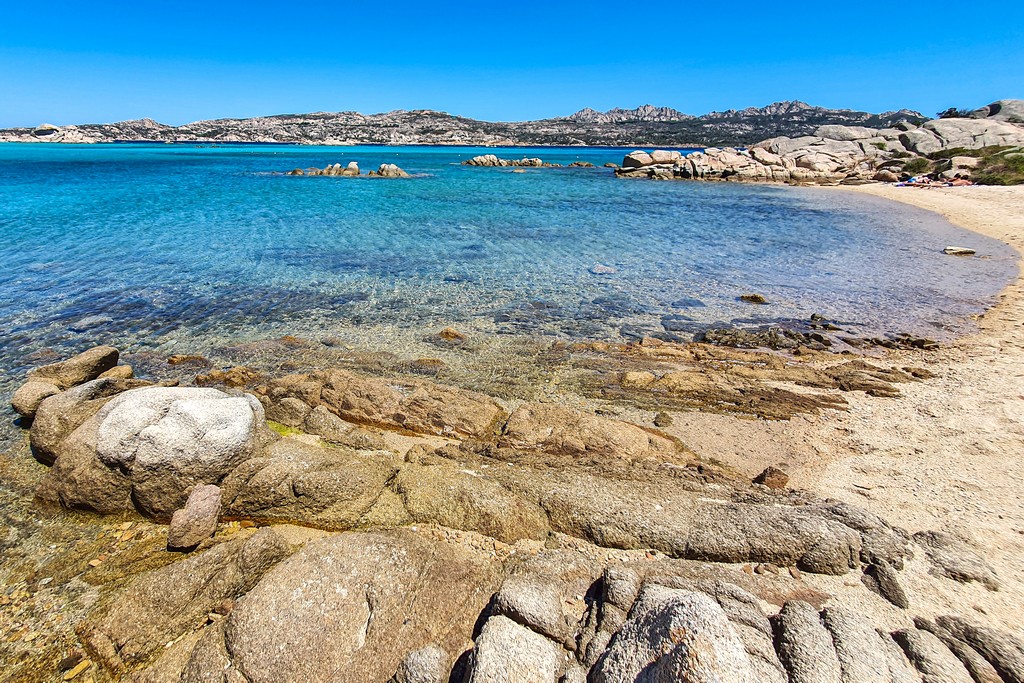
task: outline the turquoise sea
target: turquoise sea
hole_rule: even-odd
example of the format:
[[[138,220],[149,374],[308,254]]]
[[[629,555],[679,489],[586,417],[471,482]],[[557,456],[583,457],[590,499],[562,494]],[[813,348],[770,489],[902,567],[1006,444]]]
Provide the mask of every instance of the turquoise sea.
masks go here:
[[[960,230],[932,214],[851,193],[790,187],[616,179],[601,163],[620,162],[626,149],[565,148],[357,147],[137,145],[6,145],[0,145],[0,363],[6,389],[47,348],[67,354],[101,341],[127,348],[193,353],[213,344],[287,334],[316,339],[365,331],[368,348],[388,330],[427,330],[449,325],[491,332],[615,340],[650,333],[681,336],[715,321],[756,324],[823,314],[858,334],[909,332],[943,338],[970,330],[969,316],[983,310],[1017,270],[1011,250],[1000,243]],[[389,161],[416,175],[410,179],[287,177],[282,171],[356,160],[365,172]],[[599,167],[513,170],[460,166],[459,161],[488,151],[503,156],[536,156],[551,162],[591,161]],[[953,258],[940,253],[947,244],[974,247],[983,258]],[[761,292],[773,305],[758,307],[736,301],[745,292]],[[597,263],[616,272],[592,274]]]

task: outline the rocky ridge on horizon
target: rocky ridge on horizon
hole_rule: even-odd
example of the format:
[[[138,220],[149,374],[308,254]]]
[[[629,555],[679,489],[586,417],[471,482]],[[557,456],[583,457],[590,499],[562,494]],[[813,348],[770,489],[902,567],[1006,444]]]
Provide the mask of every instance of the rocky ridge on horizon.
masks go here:
[[[131,141],[220,143],[224,142],[283,143],[340,145],[353,144],[522,145],[693,146],[750,144],[769,137],[810,135],[820,125],[848,125],[888,127],[903,121],[920,122],[926,117],[908,110],[878,114],[848,110],[834,110],[788,101],[761,107],[691,116],[670,108],[644,105],[635,109],[613,109],[606,112],[584,109],[565,117],[523,122],[495,122],[481,121],[432,110],[403,110],[367,115],[356,112],[323,112],[200,121],[174,127],[147,118],[114,123],[61,126],[42,124],[36,128],[0,129],[0,142],[48,142],[85,143]]]

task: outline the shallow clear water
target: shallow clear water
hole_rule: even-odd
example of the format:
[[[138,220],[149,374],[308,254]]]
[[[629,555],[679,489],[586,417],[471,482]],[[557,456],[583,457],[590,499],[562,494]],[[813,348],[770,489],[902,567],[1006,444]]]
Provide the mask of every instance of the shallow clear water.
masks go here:
[[[906,331],[941,337],[969,329],[968,316],[984,309],[1017,269],[1008,246],[955,228],[932,214],[849,193],[773,186],[625,180],[605,168],[505,169],[463,167],[457,162],[480,153],[539,157],[552,162],[620,162],[625,149],[476,149],[472,148],[119,145],[86,146],[0,145],[0,367],[5,374],[26,369],[30,353],[46,346],[65,352],[103,341],[136,348],[196,345],[288,333],[323,338],[333,334],[455,325],[493,331],[609,339],[718,321],[801,318],[817,313],[856,325],[863,334]],[[411,179],[286,177],[280,171],[354,160],[366,171],[389,161],[418,176]],[[986,258],[959,259],[939,253],[947,243],[973,247]],[[773,305],[760,307],[737,302],[737,295],[751,291],[767,295]],[[596,263],[615,268],[615,274],[591,274]]]

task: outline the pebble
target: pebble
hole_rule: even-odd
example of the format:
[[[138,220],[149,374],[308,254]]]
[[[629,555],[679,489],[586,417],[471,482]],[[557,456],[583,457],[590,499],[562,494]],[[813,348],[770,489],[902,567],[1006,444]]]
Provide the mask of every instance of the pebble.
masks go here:
[[[85,659],[72,669],[65,674],[63,678],[64,681],[68,681],[72,680],[85,671],[92,665],[92,662],[87,659]]]

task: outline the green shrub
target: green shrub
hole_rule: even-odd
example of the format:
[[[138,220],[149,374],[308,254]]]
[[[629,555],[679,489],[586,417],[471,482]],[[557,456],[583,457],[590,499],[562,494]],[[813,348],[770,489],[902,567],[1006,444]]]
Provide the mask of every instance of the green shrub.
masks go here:
[[[887,149],[887,143],[885,142],[876,142],[871,144],[878,149],[883,151]]]
[[[903,166],[903,171],[912,175],[920,174],[927,171],[931,167],[931,163],[929,160],[922,157],[917,157],[907,161]]]
[[[932,153],[927,155],[928,159],[937,160],[949,159],[955,156],[964,156],[978,158],[984,158],[1013,148],[1006,146],[990,146],[977,149],[969,149],[962,147],[952,148]]]
[[[976,171],[972,175],[972,179],[979,184],[990,185],[1013,185],[1024,184],[1024,150],[1017,148],[989,156],[982,159]]]

